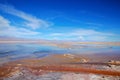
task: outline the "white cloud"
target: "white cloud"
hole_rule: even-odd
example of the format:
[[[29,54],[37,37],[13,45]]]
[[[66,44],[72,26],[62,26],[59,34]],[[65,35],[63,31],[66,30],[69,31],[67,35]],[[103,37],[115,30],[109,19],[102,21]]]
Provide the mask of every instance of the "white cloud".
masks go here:
[[[42,34],[39,32],[32,31],[25,28],[15,27],[17,26],[10,25],[10,21],[5,18],[1,16],[0,17],[0,36],[5,36],[18,37],[22,37],[22,38],[35,36],[38,35]]]
[[[116,34],[109,33],[103,32],[105,33],[91,29],[77,29],[79,30],[75,30],[65,33],[52,33],[48,36],[55,37],[58,39],[61,39],[59,38],[63,39],[63,38],[67,40],[75,40],[88,41],[107,41],[107,38],[111,36],[114,36]]]
[[[25,20],[27,22],[24,22],[25,25],[32,28],[32,29],[36,29],[42,27],[47,27],[51,25],[49,22],[43,20],[31,15],[24,12],[16,9],[12,6],[4,5],[5,4],[0,4],[0,10],[1,10],[9,14],[16,16]]]
[[[8,28],[10,22],[6,19],[1,16],[0,17],[0,30],[2,30]]]
[[[111,36],[115,34],[109,33],[105,33],[98,31],[97,31],[93,29],[77,29],[79,30],[75,30],[71,33],[69,34],[74,35],[87,36],[85,35],[89,36],[93,36],[91,35],[98,36]]]

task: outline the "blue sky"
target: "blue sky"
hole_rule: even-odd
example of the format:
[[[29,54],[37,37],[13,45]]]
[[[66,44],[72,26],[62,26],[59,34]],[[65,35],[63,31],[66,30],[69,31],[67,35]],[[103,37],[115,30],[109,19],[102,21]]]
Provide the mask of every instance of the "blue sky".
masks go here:
[[[0,37],[15,37],[19,38],[38,39],[57,40],[63,40],[92,41],[120,41],[120,1],[118,0],[0,0]]]

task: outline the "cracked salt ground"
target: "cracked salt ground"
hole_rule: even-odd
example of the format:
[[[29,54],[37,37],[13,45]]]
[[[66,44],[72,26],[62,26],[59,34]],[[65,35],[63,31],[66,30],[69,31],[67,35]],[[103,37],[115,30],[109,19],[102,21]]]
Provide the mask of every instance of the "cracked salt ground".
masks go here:
[[[62,75],[61,80],[120,80],[120,77],[115,77],[109,76],[105,76],[92,74],[81,74],[71,73],[67,73],[69,74]]]
[[[50,73],[52,72],[50,72],[46,74],[41,75],[37,76],[39,75],[35,75],[26,70],[22,70],[21,72],[15,72],[17,73],[12,76],[7,77],[9,78],[5,78],[2,80],[62,80],[60,79],[63,73],[58,73],[60,72],[56,73],[58,72],[53,73],[55,72]]]
[[[86,74],[78,73],[80,74],[74,73],[69,73],[55,72],[51,72],[44,74],[37,76],[39,75],[35,75],[26,70],[22,70],[21,72],[17,71],[19,72],[15,72],[17,73],[12,76],[7,77],[9,78],[5,78],[2,80],[120,80],[120,77],[105,76],[101,75],[90,74]]]

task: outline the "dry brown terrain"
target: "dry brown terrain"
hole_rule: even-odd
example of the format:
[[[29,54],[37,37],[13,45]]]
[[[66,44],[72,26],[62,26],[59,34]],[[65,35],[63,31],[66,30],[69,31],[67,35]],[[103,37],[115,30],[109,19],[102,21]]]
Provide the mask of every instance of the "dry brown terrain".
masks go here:
[[[107,75],[116,76],[120,76],[120,72],[115,70],[109,69],[111,70],[107,69],[109,70],[105,69],[102,69],[102,66],[101,69],[97,69],[97,67],[93,67],[97,65],[98,67],[102,64],[100,62],[99,66],[98,64],[90,63],[88,59],[86,58],[80,57],[80,58],[73,55],[67,54],[63,54],[65,55],[54,55],[50,56],[40,59],[29,59],[19,60],[11,62],[6,63],[0,66],[0,77],[3,78],[1,77],[6,77],[11,76],[20,72],[24,69],[32,73],[32,74],[39,75],[43,74],[47,72],[67,72],[82,73],[91,73],[96,74]],[[120,64],[118,63],[105,63],[101,65],[103,66],[114,65],[119,66]],[[87,65],[85,64],[89,65],[87,67],[83,66],[82,65],[82,64]],[[82,59],[88,60],[86,62],[83,60]],[[79,65],[77,64],[76,63],[76,62],[79,62]],[[70,63],[74,63],[76,64],[72,64]]]

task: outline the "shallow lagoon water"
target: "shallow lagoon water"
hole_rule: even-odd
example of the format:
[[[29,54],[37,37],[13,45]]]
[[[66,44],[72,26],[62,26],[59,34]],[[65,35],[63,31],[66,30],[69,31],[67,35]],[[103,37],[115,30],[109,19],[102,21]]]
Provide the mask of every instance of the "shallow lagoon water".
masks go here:
[[[73,45],[73,47],[71,48],[62,48],[55,46],[46,45],[36,44],[0,44],[0,62],[1,62],[5,61],[4,62],[8,61],[21,59],[26,58],[39,58],[47,56],[53,54],[64,54],[68,53],[73,54],[95,54],[100,53],[102,54],[103,53],[111,55],[110,54],[116,55],[120,54],[120,46],[116,46],[100,45],[87,45],[89,44],[81,45]]]
[[[61,53],[65,53],[65,49],[61,49],[53,46],[39,45],[41,44],[37,45],[39,44],[0,44],[0,58],[6,58],[10,60],[15,60],[24,58],[28,58],[37,57],[35,58],[39,57],[38,58],[46,56],[50,54],[55,54],[53,53],[57,54]]]

